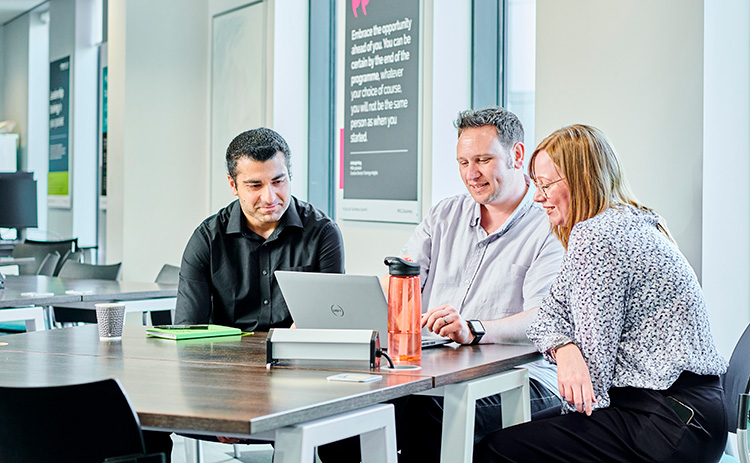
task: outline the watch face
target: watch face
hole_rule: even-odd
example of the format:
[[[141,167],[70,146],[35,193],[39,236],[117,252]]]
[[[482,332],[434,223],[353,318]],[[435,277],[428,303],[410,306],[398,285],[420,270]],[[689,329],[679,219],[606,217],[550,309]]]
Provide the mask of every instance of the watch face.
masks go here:
[[[479,320],[469,320],[468,322],[470,326],[470,329],[474,335],[479,333],[484,334],[485,330],[482,324]]]

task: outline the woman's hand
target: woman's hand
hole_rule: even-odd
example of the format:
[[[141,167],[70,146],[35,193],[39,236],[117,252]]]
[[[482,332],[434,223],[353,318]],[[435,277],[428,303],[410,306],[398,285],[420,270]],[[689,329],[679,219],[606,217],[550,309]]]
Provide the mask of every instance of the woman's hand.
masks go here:
[[[553,354],[558,366],[558,387],[563,399],[574,405],[579,412],[585,412],[589,417],[592,412],[592,404],[596,401],[590,376],[589,369],[578,347],[574,344],[570,343],[557,348]]]

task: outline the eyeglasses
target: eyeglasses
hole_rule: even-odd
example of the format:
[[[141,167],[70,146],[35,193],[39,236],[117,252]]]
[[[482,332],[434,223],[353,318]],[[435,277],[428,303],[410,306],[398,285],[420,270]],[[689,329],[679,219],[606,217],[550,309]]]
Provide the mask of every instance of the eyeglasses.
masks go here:
[[[548,189],[553,185],[561,181],[565,180],[565,178],[560,178],[560,179],[553,181],[543,185],[541,185],[535,182],[534,183],[537,189],[542,192],[542,193],[546,199],[548,199],[547,192]]]

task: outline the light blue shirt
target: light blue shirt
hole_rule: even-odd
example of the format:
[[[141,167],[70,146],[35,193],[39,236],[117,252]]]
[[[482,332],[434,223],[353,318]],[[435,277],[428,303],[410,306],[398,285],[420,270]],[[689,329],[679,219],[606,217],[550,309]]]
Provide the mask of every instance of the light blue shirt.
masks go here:
[[[533,202],[533,187],[529,187],[521,203],[501,227],[490,235],[480,226],[480,206],[468,193],[443,200],[432,208],[401,251],[421,265],[422,302],[424,311],[443,304],[451,304],[466,319],[493,320],[503,318],[540,305],[560,268],[564,250],[558,239],[551,233],[549,221],[542,207]],[[547,388],[557,393],[556,371],[539,362],[538,367],[530,368],[530,376],[544,383]]]

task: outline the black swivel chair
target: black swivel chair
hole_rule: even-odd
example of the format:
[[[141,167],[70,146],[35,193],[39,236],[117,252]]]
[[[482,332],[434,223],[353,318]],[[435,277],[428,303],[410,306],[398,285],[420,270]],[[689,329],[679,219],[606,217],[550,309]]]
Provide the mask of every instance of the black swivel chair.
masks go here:
[[[154,282],[161,284],[178,284],[179,280],[179,273],[180,267],[175,266],[168,264],[164,264],[157,276]]]
[[[66,260],[59,271],[58,276],[62,278],[85,279],[116,280],[118,279],[121,267],[121,263],[106,265],[87,264],[78,262],[71,260]]]
[[[736,432],[738,445],[738,455],[741,462],[746,463],[750,461],[750,455],[748,451],[747,428],[750,403],[748,396],[750,392],[750,326],[748,326],[740,338],[733,351],[726,374],[722,376],[722,385],[724,389],[726,406],[728,415],[728,425],[730,433]]]
[[[180,267],[167,264],[164,264],[154,281],[158,284],[178,284],[179,280],[179,273]],[[161,310],[163,311],[154,311],[150,313],[151,317],[151,323],[154,325],[168,325],[172,323],[172,314],[173,310],[171,311]],[[144,313],[144,325],[147,324],[146,318],[146,313]]]
[[[56,275],[67,254],[78,250],[77,242],[77,238],[57,241],[43,241],[27,240],[15,246],[12,252],[12,257],[35,257],[37,262],[33,265],[25,265],[19,266],[19,274],[37,274],[42,261],[47,254],[51,253],[58,252],[61,257],[53,274]]]
[[[105,265],[86,264],[66,259],[58,275],[60,278],[83,279],[117,280],[119,276],[121,268],[121,263]],[[61,323],[75,323],[79,322],[96,323],[96,318],[95,311],[91,310],[94,304],[90,303],[81,302],[57,305],[53,307],[55,321]]]
[[[26,388],[0,387],[0,418],[5,424],[0,427],[0,438],[1,460],[5,463],[18,463],[41,462],[102,463],[107,458],[130,456],[116,461],[132,461],[165,462],[163,454],[140,458],[145,452],[139,420],[117,379],[107,379],[99,382],[62,386]]]
[[[54,276],[56,270],[59,262],[61,258],[60,254],[56,251],[47,254],[42,261],[37,271],[38,275],[50,276]]]

